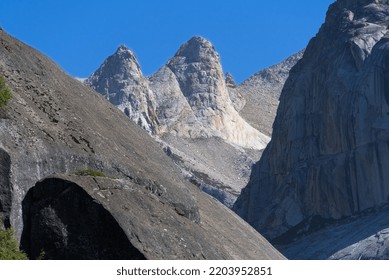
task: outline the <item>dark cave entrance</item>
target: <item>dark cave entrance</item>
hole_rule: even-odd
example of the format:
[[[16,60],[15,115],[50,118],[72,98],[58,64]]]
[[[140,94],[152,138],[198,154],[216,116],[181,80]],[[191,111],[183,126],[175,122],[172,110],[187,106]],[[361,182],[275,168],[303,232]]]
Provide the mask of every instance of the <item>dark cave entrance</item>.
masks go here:
[[[34,187],[30,189],[23,201],[23,215],[24,227],[21,240],[21,247],[31,259],[36,259],[44,252],[44,259],[65,260],[88,260],[137,259],[145,259],[144,255],[132,245],[118,223],[104,207],[79,186],[72,182],[57,178],[49,178],[37,183]]]
[[[10,227],[10,217],[9,217],[11,209],[12,201],[12,197],[10,177],[11,160],[9,154],[2,149],[0,149],[0,223],[3,223],[6,228]]]

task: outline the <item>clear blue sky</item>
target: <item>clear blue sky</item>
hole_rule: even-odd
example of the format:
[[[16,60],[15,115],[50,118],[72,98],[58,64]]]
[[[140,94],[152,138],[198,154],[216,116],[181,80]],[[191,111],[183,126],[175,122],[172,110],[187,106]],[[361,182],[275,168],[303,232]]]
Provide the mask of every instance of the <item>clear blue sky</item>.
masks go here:
[[[190,1],[168,0],[97,0],[93,1],[79,0],[0,0],[0,24],[7,32],[49,56],[71,75],[79,77],[87,77],[121,44],[125,44],[135,52],[145,75],[149,75],[153,73],[175,54],[180,45],[195,35],[203,36],[212,42],[221,56],[224,71],[230,71],[239,83],[259,70],[276,63],[305,47],[311,37],[315,35],[323,22],[327,8],[335,0],[240,0],[230,1],[194,0]]]

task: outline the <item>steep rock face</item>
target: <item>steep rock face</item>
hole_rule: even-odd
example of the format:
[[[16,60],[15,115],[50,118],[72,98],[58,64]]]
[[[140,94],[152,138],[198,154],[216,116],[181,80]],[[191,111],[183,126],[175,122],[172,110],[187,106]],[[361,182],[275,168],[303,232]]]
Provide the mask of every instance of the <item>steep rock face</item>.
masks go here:
[[[385,171],[389,165],[389,151],[387,143],[389,138],[387,84],[389,70],[387,61],[389,44],[387,33],[389,14],[389,4],[385,1],[374,1],[370,0],[350,1],[340,0],[330,6],[326,20],[316,37],[311,40],[303,57],[292,70],[283,90],[274,126],[273,136],[260,161],[254,168],[251,181],[235,205],[235,210],[257,229],[268,237],[274,238],[312,217],[320,217],[326,219],[339,219],[388,202],[389,188],[389,173]]]
[[[125,46],[121,45],[114,54],[107,58],[97,71],[83,82],[102,94],[108,100],[122,111],[132,120],[150,133],[155,133],[158,126],[156,115],[156,106],[153,93],[150,91],[147,80],[143,75],[135,54]]]
[[[129,121],[127,117],[94,91],[67,75],[48,58],[0,30],[0,75],[4,76],[13,96],[5,111],[5,117],[0,117],[0,214],[6,226],[13,226],[17,239],[30,240],[26,245],[35,257],[41,244],[48,248],[53,258],[124,258],[119,251],[104,251],[108,248],[130,248],[138,258],[181,258],[185,259],[208,258],[283,258],[274,248],[237,216],[201,192],[196,187],[185,180],[177,167],[154,140],[141,128]],[[104,179],[66,175],[54,177],[54,181],[37,183],[53,174],[73,174],[79,170],[92,169],[104,171],[111,179]],[[77,228],[70,218],[82,223],[87,221],[93,228],[78,227],[87,238],[70,236],[66,230],[76,233]],[[104,239],[98,231],[108,232],[104,225],[112,225],[118,241]],[[143,240],[151,241],[143,248],[128,236],[134,232]],[[35,241],[32,232],[41,238],[36,247],[29,247]],[[165,239],[163,229],[169,229],[171,238]],[[65,198],[76,204],[68,204],[57,198]],[[66,250],[67,245],[76,250],[74,254]],[[102,207],[89,207],[94,203],[101,203]],[[97,217],[101,217],[106,223],[101,223]],[[125,227],[124,220],[132,227]],[[30,223],[32,217],[38,222]],[[46,244],[51,239],[54,243]],[[52,202],[47,204],[46,198]],[[187,248],[197,248],[192,251]]]
[[[152,89],[157,96],[157,100],[163,100],[170,95],[172,88],[176,91],[175,93],[186,99],[177,104],[182,106],[181,112],[177,112],[175,105],[173,108],[174,112],[165,107],[164,111],[157,110],[164,115],[166,124],[168,123],[167,131],[170,131],[169,125],[176,126],[176,113],[180,113],[179,119],[192,119],[192,114],[195,118],[196,125],[202,127],[202,129],[196,129],[192,128],[192,123],[180,123],[181,126],[187,127],[178,132],[179,136],[192,138],[199,137],[219,137],[233,144],[246,148],[264,149],[269,139],[269,138],[256,130],[243,120],[233,106],[228,91],[221,66],[219,54],[215,50],[213,45],[207,40],[201,37],[194,37],[182,45],[174,57],[170,59],[166,66],[161,69],[156,76],[150,77]],[[172,83],[160,89],[159,85],[161,78]],[[165,118],[172,114],[174,118]],[[161,77],[162,73],[168,77]],[[158,107],[165,105],[159,103]],[[181,105],[183,102],[185,106]]]
[[[188,102],[184,95],[182,93],[178,82],[175,75],[167,66],[164,66],[149,78],[151,88],[155,94],[157,106],[157,114],[159,122],[159,133],[162,134],[170,133],[174,135],[187,137],[188,138],[194,138],[207,137],[207,133],[201,123],[197,119]]]
[[[272,134],[272,127],[276,114],[279,102],[278,101],[282,90],[292,68],[303,56],[304,50],[302,50],[279,63],[258,72],[246,80],[234,90],[246,100],[243,107],[239,110],[242,117],[254,127],[266,135],[271,136]]]

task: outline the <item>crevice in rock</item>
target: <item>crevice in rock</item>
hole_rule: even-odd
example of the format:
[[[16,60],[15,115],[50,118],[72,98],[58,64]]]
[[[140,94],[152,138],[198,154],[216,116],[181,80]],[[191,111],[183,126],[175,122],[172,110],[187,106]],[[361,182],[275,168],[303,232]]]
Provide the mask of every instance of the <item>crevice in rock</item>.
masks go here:
[[[12,201],[12,193],[11,189],[10,176],[11,160],[9,155],[7,152],[0,148],[0,223],[3,223],[6,228],[10,227],[10,217],[9,217],[11,209]]]
[[[31,188],[25,197],[22,206],[24,227],[21,240],[21,247],[32,260],[38,258],[43,250],[46,259],[90,259],[94,260],[103,259],[145,259],[145,257],[138,249],[133,246],[121,227],[114,218],[99,202],[95,200],[77,184],[58,178],[49,178],[37,183],[35,187]]]
[[[383,75],[384,89],[384,94],[385,100],[387,105],[389,105],[389,57],[386,57],[385,62],[385,67],[383,71]]]

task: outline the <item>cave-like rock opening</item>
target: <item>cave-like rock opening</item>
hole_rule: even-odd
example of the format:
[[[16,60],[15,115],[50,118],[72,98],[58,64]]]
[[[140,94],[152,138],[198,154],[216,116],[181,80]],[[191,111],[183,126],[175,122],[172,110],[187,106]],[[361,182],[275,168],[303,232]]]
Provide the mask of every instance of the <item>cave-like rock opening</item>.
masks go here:
[[[45,259],[73,259],[77,260],[86,259],[96,260],[101,259],[145,259],[144,255],[132,245],[125,233],[111,214],[99,202],[95,200],[81,187],[75,183],[57,178],[48,178],[37,183],[34,187],[30,189],[23,201],[23,214],[24,228],[22,234],[21,247],[31,259],[37,259],[43,251]]]
[[[9,217],[11,209],[12,201],[12,195],[10,179],[10,173],[11,161],[10,157],[8,153],[2,149],[0,149],[0,223],[3,223],[5,227],[10,227],[10,221]]]

